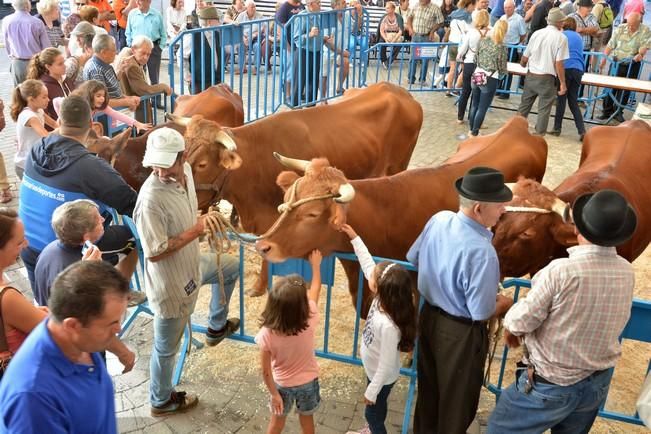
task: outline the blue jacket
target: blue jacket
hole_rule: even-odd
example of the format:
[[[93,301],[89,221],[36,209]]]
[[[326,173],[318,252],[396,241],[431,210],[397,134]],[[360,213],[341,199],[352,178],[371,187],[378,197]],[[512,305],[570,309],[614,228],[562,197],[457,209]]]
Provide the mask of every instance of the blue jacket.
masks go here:
[[[39,251],[56,238],[51,225],[52,212],[62,203],[80,199],[91,199],[99,205],[101,214],[110,221],[109,207],[114,208],[118,213],[131,216],[138,195],[106,161],[89,152],[82,144],[70,138],[55,134],[49,134],[33,147],[26,161],[24,176],[20,189],[19,215],[25,227],[26,237],[32,249]]]

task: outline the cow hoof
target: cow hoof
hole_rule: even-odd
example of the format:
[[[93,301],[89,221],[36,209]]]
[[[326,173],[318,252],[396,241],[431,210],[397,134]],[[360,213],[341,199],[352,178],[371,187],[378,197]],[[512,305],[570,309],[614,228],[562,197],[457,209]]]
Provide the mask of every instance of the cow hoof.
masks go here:
[[[251,288],[247,290],[246,289],[245,293],[247,296],[252,297],[259,297],[266,294],[266,289],[261,289]]]

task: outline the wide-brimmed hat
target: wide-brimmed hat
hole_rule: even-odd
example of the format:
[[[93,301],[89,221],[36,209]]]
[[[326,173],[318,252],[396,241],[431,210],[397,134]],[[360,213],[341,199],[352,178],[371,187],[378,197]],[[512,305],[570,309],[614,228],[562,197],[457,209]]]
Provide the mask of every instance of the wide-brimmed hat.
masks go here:
[[[567,17],[562,11],[559,7],[553,7],[549,12],[547,18],[547,23],[550,24],[557,24],[565,20]]]
[[[607,247],[620,245],[631,238],[636,228],[637,218],[635,211],[621,194],[613,190],[603,190],[596,193],[591,193],[580,196],[575,200],[572,210],[573,220],[580,234],[589,241],[594,244]]]
[[[164,127],[153,131],[148,135],[145,154],[142,163],[144,167],[154,167],[168,168],[172,166],[177,159],[178,153],[185,150],[185,144],[183,136],[177,131],[171,128]]]
[[[594,5],[592,1],[593,0],[579,0],[577,6],[580,7],[588,7],[592,8]]]
[[[219,13],[216,7],[210,6],[212,7],[208,7],[200,9],[199,9],[198,13],[198,17],[201,19],[208,20],[219,20],[220,18]]]
[[[469,169],[464,176],[455,182],[455,186],[460,195],[468,199],[483,202],[507,202],[511,200],[513,196],[512,192],[504,183],[504,177],[502,173],[495,169],[487,167],[477,167]]]

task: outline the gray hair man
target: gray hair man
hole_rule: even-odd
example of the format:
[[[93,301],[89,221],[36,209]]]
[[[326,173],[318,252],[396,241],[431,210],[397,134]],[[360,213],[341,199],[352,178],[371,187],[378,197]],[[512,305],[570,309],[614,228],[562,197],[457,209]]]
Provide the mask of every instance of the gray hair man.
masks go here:
[[[12,6],[16,12],[4,18],[3,23],[3,38],[5,43],[5,47],[10,60],[9,67],[10,73],[15,87],[24,81],[27,74],[27,67],[30,60],[33,56],[52,45],[43,22],[37,18],[30,15],[31,3],[27,0],[12,0]]]

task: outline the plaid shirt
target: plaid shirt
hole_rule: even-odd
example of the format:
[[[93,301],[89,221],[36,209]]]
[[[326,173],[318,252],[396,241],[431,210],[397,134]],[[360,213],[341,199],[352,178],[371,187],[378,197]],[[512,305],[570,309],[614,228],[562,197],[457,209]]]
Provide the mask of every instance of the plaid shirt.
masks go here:
[[[630,316],[635,279],[632,264],[618,256],[615,248],[592,245],[580,245],[568,249],[569,257],[553,261],[533,278],[532,287],[527,296],[516,303],[507,314],[503,326],[516,336],[525,335],[525,342],[530,354],[528,362],[535,366],[537,373],[549,381],[562,386],[575,384],[597,371],[613,367],[621,354],[621,346],[618,339]]]
[[[98,80],[106,85],[110,98],[119,98],[123,97],[121,88],[117,77],[115,71],[111,65],[104,62],[94,55],[87,62],[84,67],[83,74],[83,81],[94,80]]]
[[[586,28],[595,27],[600,28],[598,22],[596,18],[592,13],[588,14],[585,18],[582,17],[576,12],[568,15],[575,20],[577,26],[577,30]],[[584,51],[590,51],[592,44],[592,36],[587,34],[579,33],[583,41],[583,47]]]
[[[432,3],[427,4],[429,5],[423,6],[419,4],[411,10],[409,17],[412,18],[412,25],[414,33],[422,35],[430,33],[436,24],[440,25],[443,24],[444,20],[443,14],[438,6]]]

